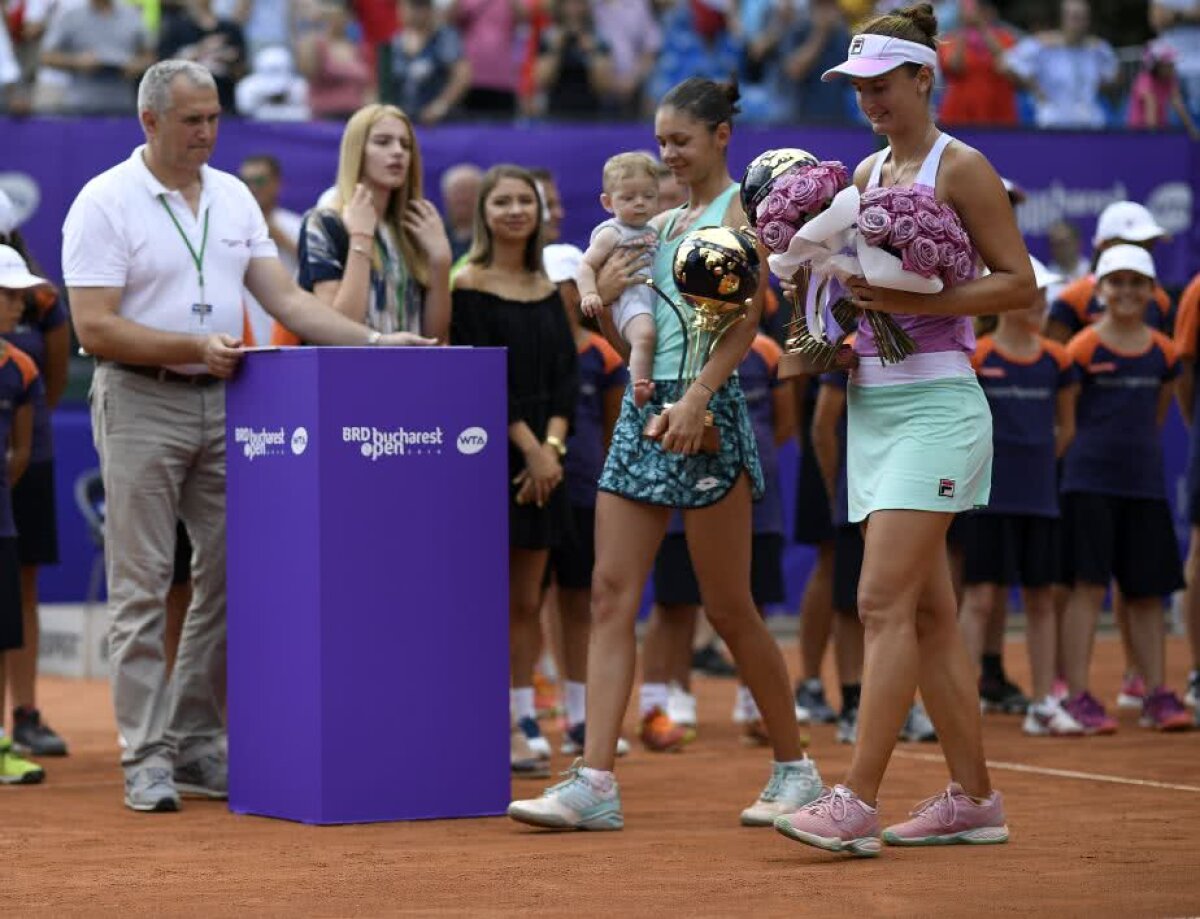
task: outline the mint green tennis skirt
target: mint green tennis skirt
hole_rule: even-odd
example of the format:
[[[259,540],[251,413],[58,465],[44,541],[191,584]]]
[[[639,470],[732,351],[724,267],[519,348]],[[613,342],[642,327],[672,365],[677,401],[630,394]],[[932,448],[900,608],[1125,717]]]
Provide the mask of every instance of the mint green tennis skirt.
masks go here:
[[[849,522],[861,522],[874,511],[894,509],[957,513],[986,505],[990,492],[993,447],[991,415],[987,400],[974,375],[913,383],[879,386],[848,385],[847,479]]]

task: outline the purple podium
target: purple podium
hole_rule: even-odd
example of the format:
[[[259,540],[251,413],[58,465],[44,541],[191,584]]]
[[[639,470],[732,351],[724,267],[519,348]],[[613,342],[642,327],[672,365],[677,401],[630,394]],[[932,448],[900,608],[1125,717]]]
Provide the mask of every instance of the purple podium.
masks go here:
[[[502,815],[509,800],[506,355],[502,349],[399,348],[306,348],[248,354],[227,395],[228,694],[231,811],[322,824]]]

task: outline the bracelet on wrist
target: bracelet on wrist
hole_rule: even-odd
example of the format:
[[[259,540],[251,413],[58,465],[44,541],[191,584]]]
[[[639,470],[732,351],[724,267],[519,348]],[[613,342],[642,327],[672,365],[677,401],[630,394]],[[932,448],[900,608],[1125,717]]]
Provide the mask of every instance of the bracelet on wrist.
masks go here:
[[[366,343],[369,346],[377,346],[382,338],[383,333],[377,330],[372,330],[368,335]]]
[[[566,455],[567,451],[567,447],[564,441],[560,438],[554,435],[548,435],[545,439],[544,443],[554,449],[560,458]]]
[[[715,395],[715,391],[709,386],[697,378],[694,382],[696,385],[705,390],[710,398]]]

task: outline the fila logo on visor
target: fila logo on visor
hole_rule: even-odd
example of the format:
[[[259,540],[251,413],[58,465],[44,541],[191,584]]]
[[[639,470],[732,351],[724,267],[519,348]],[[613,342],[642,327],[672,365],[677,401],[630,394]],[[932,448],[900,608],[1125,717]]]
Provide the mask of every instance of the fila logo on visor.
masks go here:
[[[849,48],[849,55],[852,56],[861,54],[864,44],[864,40],[861,36],[857,36],[852,41]]]

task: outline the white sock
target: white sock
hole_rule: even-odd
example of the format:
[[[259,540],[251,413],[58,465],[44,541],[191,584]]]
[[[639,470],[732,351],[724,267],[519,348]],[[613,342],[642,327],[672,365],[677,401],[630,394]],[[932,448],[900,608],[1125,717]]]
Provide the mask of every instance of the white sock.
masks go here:
[[[514,718],[519,721],[527,717],[536,719],[536,712],[533,687],[515,687],[510,689],[510,704],[513,711]]]
[[[590,768],[585,766],[580,768],[580,776],[585,779],[593,789],[603,793],[611,792],[615,784],[615,777],[612,771],[603,771]]]
[[[740,712],[746,720],[755,720],[760,718],[761,716],[752,694],[747,686],[739,683],[737,689],[737,704]]]
[[[656,708],[666,711],[668,705],[669,693],[668,685],[664,683],[643,683],[640,688],[640,712],[643,717]]]
[[[556,662],[552,653],[547,650],[543,654],[537,665],[537,669],[545,678],[552,682],[557,682],[559,676]]]
[[[586,713],[586,684],[572,681],[565,681],[565,704],[568,727],[573,727],[585,721]]]
[[[802,756],[802,758],[798,760],[783,762],[775,761],[773,765],[786,768],[798,768],[804,765],[808,761],[806,756]]]

